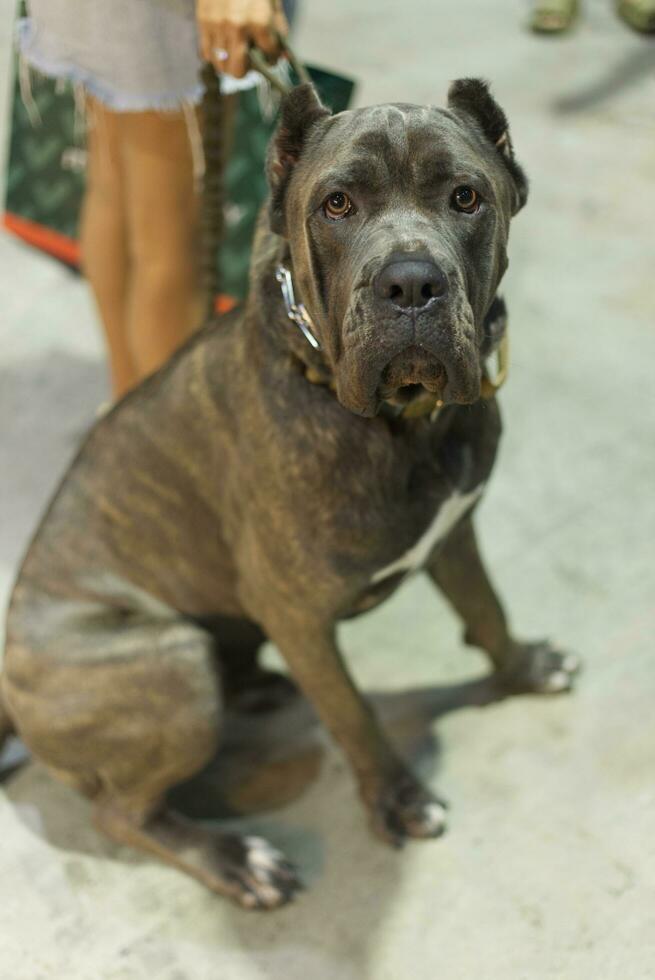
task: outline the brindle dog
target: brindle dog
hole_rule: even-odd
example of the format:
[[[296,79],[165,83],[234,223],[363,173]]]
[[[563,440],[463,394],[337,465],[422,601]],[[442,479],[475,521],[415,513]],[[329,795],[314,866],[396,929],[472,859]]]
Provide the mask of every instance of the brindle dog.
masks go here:
[[[492,306],[505,267],[510,219],[526,201],[526,180],[514,157],[504,114],[480,81],[462,79],[450,88],[447,110],[398,103],[330,115],[309,85],[288,95],[269,153],[270,206],[256,238],[250,296],[244,308],[204,328],[168,365],[132,392],[95,426],[67,473],[28,550],[11,601],[2,687],[4,706],[0,729],[14,726],[32,751],[55,775],[94,799],[96,825],[116,840],[157,855],[246,907],[274,907],[291,898],[299,884],[293,868],[262,839],[213,833],[173,816],[164,803],[168,789],[200,770],[217,749],[225,690],[237,665],[240,685],[263,683],[255,654],[267,637],[279,647],[292,675],[346,754],[375,832],[388,843],[439,836],[444,828],[444,808],[396,755],[347,671],[336,641],[337,623],[379,603],[414,569],[423,568],[463,618],[467,641],[486,651],[501,683],[511,689],[552,693],[569,688],[577,662],[544,643],[522,643],[513,638],[479,556],[470,514],[492,469],[500,432],[497,402],[479,397]],[[308,312],[300,329],[289,319],[275,270],[285,265]],[[428,391],[436,410],[417,416],[411,409]]]

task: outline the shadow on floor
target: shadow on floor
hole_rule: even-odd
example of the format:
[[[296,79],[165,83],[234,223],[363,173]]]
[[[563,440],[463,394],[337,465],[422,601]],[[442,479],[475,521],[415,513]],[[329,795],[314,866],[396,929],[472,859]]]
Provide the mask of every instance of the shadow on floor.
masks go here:
[[[648,45],[637,51],[630,53],[611,66],[602,77],[597,78],[595,82],[582,90],[559,97],[552,105],[552,110],[557,114],[566,115],[588,111],[617,96],[627,89],[643,82],[645,78],[655,72],[655,41],[651,41]]]
[[[368,949],[398,891],[404,868],[402,853],[385,847],[370,835],[348,767],[335,750],[330,748],[310,706],[298,696],[285,707],[266,715],[231,716],[227,721],[222,751],[215,761],[177,795],[186,813],[207,819],[221,813],[227,818],[220,826],[265,836],[296,863],[309,890],[291,906],[267,916],[244,912],[227,903],[220,903],[221,916],[227,916],[234,936],[233,947],[266,966],[266,976],[310,976],[315,980],[337,976],[342,980],[363,980],[367,975]],[[69,856],[80,853],[128,865],[143,864],[151,859],[102,838],[91,826],[91,804],[55,780],[37,763],[28,763],[6,780],[5,793],[23,824]],[[489,676],[452,685],[369,695],[392,742],[427,784],[433,785],[441,751],[433,723],[452,711],[490,705],[504,696]],[[272,814],[271,810],[303,797],[302,804],[283,814]],[[184,939],[186,924],[170,921],[170,932]],[[204,893],[198,901],[215,901]]]
[[[231,906],[225,910],[233,933],[235,949],[248,949],[249,958],[261,964],[263,972],[272,977],[310,977],[314,980],[366,980],[369,976],[371,951],[377,944],[391,907],[397,902],[406,866],[405,851],[393,851],[371,836],[349,772],[344,763],[337,771],[328,772],[310,799],[314,807],[307,809],[320,833],[321,848],[306,849],[290,838],[285,848],[298,860],[309,890],[295,905],[275,915],[247,917]],[[399,751],[428,785],[435,787],[441,746],[434,732],[434,722],[452,711],[490,705],[504,696],[489,677],[446,687],[434,687],[370,695],[380,720]],[[438,842],[413,842],[408,848],[439,847]],[[269,836],[273,828],[261,823],[254,829]],[[408,963],[408,977],[415,969]]]
[[[171,793],[173,806],[191,818],[233,821],[241,817],[251,817],[287,806],[299,798],[318,778],[327,749],[324,734],[309,703],[299,696],[277,711],[259,714],[227,714],[220,752],[204,771]],[[504,696],[490,676],[450,686],[411,689],[396,693],[371,693],[370,700],[396,748],[426,782],[433,780],[440,752],[438,739],[431,725],[446,713],[469,707],[482,707],[499,700]],[[27,817],[26,821],[54,846],[90,854],[115,854],[114,844],[100,845],[98,835],[71,835],[71,826],[89,819],[89,804],[54,780],[40,764],[31,762],[20,741],[13,739],[4,754],[0,781],[5,782],[7,796]],[[351,780],[344,764],[344,779]]]
[[[284,708],[266,715],[228,715],[220,750],[217,756],[203,772],[174,792],[172,798],[176,806],[188,816],[204,819],[219,816],[230,818],[279,808],[295,800],[318,776],[325,748],[323,731],[309,703],[303,697],[297,697]],[[502,696],[490,677],[447,687],[418,688],[396,693],[373,693],[369,697],[383,726],[400,752],[424,779],[432,777],[438,761],[438,741],[430,726],[440,717],[458,708],[486,705]]]

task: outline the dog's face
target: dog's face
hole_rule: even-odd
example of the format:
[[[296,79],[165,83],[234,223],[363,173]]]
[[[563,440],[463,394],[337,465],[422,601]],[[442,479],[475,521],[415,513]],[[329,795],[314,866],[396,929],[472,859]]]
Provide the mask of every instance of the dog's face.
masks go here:
[[[269,152],[272,227],[289,240],[297,290],[309,311],[334,377],[340,402],[351,411],[370,417],[376,413],[382,400],[405,404],[427,388],[446,402],[472,403],[480,394],[483,321],[507,265],[506,249],[510,217],[523,205],[526,195],[526,179],[514,159],[505,117],[482,83],[469,79],[451,86],[448,110],[408,105],[387,105],[330,115],[308,85],[295,90],[286,100],[280,125]]]

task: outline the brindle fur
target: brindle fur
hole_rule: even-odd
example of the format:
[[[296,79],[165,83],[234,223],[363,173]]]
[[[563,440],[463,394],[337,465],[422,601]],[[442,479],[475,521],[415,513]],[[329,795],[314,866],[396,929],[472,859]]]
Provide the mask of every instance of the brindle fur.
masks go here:
[[[94,799],[97,825],[116,839],[155,854],[247,907],[274,907],[292,897],[298,885],[294,870],[262,841],[214,834],[173,817],[164,806],[166,790],[200,770],[218,746],[226,664],[243,661],[243,675],[255,679],[254,655],[266,636],[278,646],[295,679],[349,759],[375,831],[392,844],[442,833],[444,810],[394,752],[349,675],[334,637],[338,621],[378,604],[398,585],[398,575],[373,585],[373,576],[413,546],[454,491],[467,492],[488,480],[501,431],[497,404],[479,399],[483,323],[505,268],[509,218],[525,200],[525,181],[512,152],[503,115],[480,82],[460,82],[451,91],[450,110],[387,105],[331,117],[306,85],[289,96],[270,152],[271,210],[261,221],[254,252],[251,292],[246,307],[204,328],[168,365],[137,388],[96,424],[71,466],[31,543],[11,599],[2,688],[6,709],[30,750],[58,776]],[[567,688],[575,663],[547,645],[515,642],[479,558],[469,514],[432,553],[425,568],[464,619],[468,640],[487,650],[500,679],[510,687],[543,691]],[[448,296],[423,310],[399,311],[375,296],[374,277],[391,255],[419,250],[441,265],[449,281]],[[445,367],[444,407],[435,419],[399,420],[379,412],[381,376],[398,356],[402,375],[429,383],[435,363]],[[323,352],[315,354],[286,316],[274,271],[281,258],[292,268],[297,290],[312,314]],[[337,178],[359,202],[358,217],[329,224],[319,206]],[[484,189],[485,209],[477,218],[451,213],[452,182],[477,181]],[[337,388],[307,381],[308,366]]]

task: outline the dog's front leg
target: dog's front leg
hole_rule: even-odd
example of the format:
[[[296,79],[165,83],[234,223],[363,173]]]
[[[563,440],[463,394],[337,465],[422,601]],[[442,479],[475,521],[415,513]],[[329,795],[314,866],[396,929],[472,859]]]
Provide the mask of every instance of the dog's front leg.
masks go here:
[[[577,656],[559,651],[547,641],[523,642],[517,640],[511,635],[503,608],[490,581],[480,555],[472,519],[468,516],[455,527],[427,569],[434,582],[438,585],[464,622],[466,642],[487,651],[502,684],[510,690],[555,693],[569,689],[579,665]]]
[[[399,847],[406,838],[428,838],[440,835],[445,827],[444,807],[430,792],[426,790],[396,754],[382,731],[372,710],[355,686],[348,672],[336,643],[334,625],[307,622],[303,617],[285,617],[284,621],[265,623],[266,632],[281,652],[292,674],[332,735],[340,745],[354,770],[362,798],[369,811],[373,830],[387,842]]]

